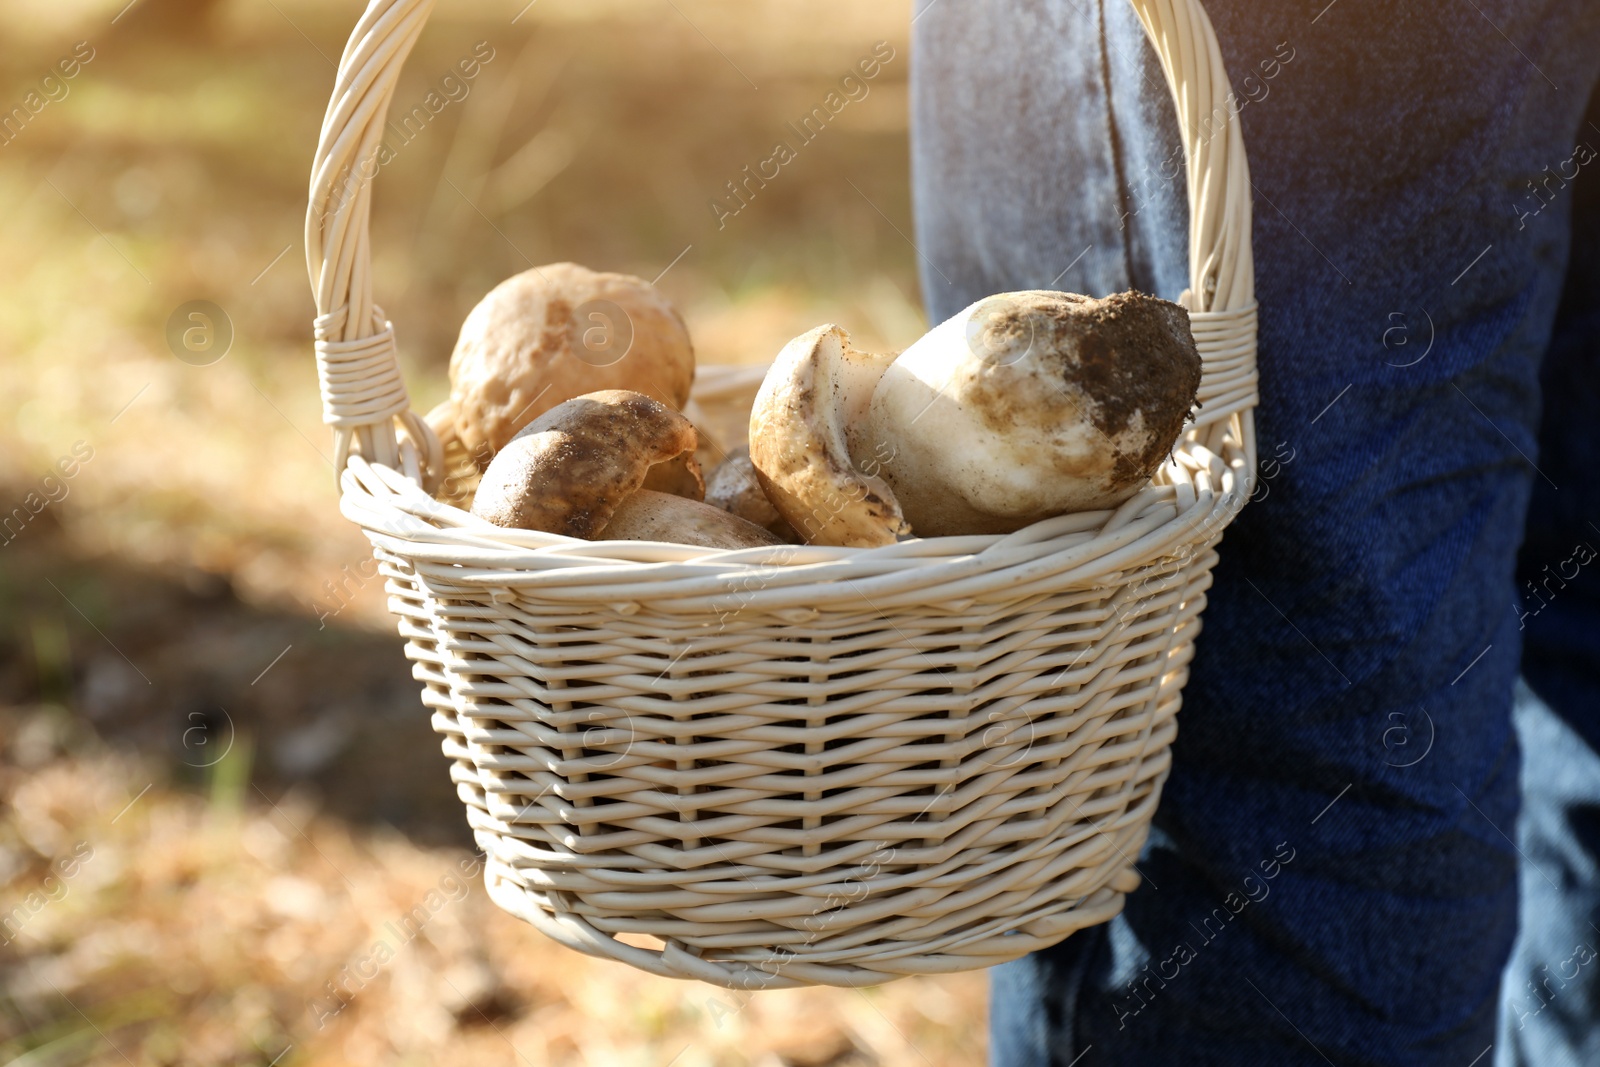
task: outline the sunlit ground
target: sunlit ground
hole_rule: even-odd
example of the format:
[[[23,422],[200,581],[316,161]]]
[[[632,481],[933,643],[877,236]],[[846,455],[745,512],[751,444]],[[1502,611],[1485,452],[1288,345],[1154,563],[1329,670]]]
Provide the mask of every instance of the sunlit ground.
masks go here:
[[[469,839],[375,583],[360,578],[366,542],[338,515],[309,342],[312,308],[301,245],[308,169],[339,53],[360,6],[346,1],[2,0],[0,107],[45,99],[0,155],[0,519],[24,509],[0,540],[0,920],[0,1058],[24,1064],[834,1064],[973,1064],[983,1060],[983,977],[910,980],[868,992],[823,990],[740,997],[705,986],[657,979],[560,949],[490,906],[472,878],[454,884]],[[685,314],[703,363],[763,361],[807,327],[837,320],[869,347],[900,348],[921,333],[906,166],[906,5],[783,0],[448,0],[414,53],[395,100],[409,109],[466,56],[491,54],[464,96],[441,111],[378,176],[373,236],[376,297],[395,321],[414,405],[424,411],[447,393],[445,366],[459,321],[493,283],[532,264],[568,259],[654,278]],[[896,51],[871,86],[742,207],[726,190],[883,39]],[[204,366],[175,359],[165,335],[172,311],[195,299],[220,305],[234,331],[227,355]],[[326,987],[388,937],[392,954],[337,1014],[327,1011]],[[418,936],[399,943],[388,925],[424,901],[443,900]]]

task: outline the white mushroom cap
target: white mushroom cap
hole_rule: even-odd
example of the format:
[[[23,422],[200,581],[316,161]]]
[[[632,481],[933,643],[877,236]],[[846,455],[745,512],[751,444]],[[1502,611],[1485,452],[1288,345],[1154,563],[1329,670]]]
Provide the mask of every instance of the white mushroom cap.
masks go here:
[[[859,446],[855,463],[847,436],[852,426],[862,421],[877,382],[894,358],[854,350],[844,329],[826,324],[793,339],[780,352],[757,394],[750,419],[749,452],[763,490],[780,515],[810,544],[865,547],[889,544],[911,531],[889,486],[873,472],[879,459],[871,442]]]
[[[882,376],[875,389],[864,431],[852,440],[858,464],[873,443],[890,442],[880,469],[919,536],[1009,532],[1051,515],[1113,507],[1143,487],[1170,452],[1193,405],[1200,376],[1200,361],[1183,307],[1142,294],[1124,293],[1101,299],[1050,291],[1023,291],[986,298],[940,324],[905,351]]]

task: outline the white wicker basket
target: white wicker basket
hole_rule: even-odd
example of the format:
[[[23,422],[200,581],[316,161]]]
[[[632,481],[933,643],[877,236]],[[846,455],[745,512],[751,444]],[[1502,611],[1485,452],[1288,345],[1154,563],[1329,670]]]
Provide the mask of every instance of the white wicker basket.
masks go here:
[[[1201,415],[1152,484],[1116,511],[1060,516],[1007,536],[928,538],[875,549],[797,547],[721,552],[654,542],[591,542],[491,526],[428,495],[443,473],[445,445],[408,406],[389,324],[371,299],[368,239],[370,182],[347,180],[376,154],[399,70],[431,10],[433,0],[372,0],[344,53],[313,169],[307,237],[325,418],[336,430],[344,514],[368,533],[485,864],[492,899],[566,945],[654,972],[747,989],[809,984],[866,985],[902,976],[993,966],[1112,917],[1139,880],[1133,869],[1169,766],[1169,749],[1220,533],[1247,499],[1254,475],[1255,329],[1248,170],[1216,40],[1198,0],[1132,0],[1158,52],[1177,107],[1187,155],[1191,287],[1183,296],[1205,364]],[[747,374],[703,372],[699,392],[751,390]]]

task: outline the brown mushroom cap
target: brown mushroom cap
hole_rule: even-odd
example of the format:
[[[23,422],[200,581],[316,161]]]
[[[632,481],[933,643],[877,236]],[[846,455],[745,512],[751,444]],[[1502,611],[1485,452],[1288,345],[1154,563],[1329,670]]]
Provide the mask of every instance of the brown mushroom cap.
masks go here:
[[[690,461],[697,442],[694,427],[684,415],[642,394],[619,389],[592,393],[566,401],[529,424],[493,459],[483,476],[472,503],[472,513],[497,525],[539,530],[581,538],[593,538],[610,522],[620,503],[640,490],[654,467],[687,455]]]
[[[557,263],[525,271],[499,284],[471,311],[463,325],[450,362],[456,434],[481,467],[533,419],[570,398],[599,390],[628,388],[679,410],[688,400],[694,372],[694,356],[687,329],[674,307],[651,284],[630,275],[595,272],[573,263]]]
[[[599,536],[600,540],[629,540],[660,541],[729,550],[784,544],[779,538],[763,528],[708,504],[682,497],[642,489],[623,500]]]

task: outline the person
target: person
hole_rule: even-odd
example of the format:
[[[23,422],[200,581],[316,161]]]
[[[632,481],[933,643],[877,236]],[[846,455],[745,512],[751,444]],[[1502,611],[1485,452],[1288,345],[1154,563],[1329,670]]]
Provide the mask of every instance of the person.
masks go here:
[[[1058,1065],[1570,1065],[1600,1063],[1600,488],[1600,105],[1600,6],[1560,0],[1545,4],[1254,3],[1205,0],[1232,83],[1252,174],[1260,332],[1260,487],[1223,540],[1163,797],[1139,870],[1144,880],[1117,919],[993,972],[990,1057],[998,1067]],[[915,233],[929,318],[937,322],[989,293],[1053,287],[1097,295],[1133,288],[1174,299],[1187,285],[1185,190],[1173,102],[1134,10],[1120,0],[918,0],[913,12],[912,149]]]

